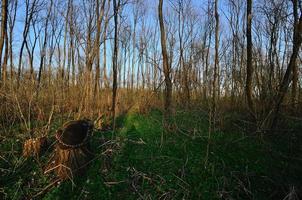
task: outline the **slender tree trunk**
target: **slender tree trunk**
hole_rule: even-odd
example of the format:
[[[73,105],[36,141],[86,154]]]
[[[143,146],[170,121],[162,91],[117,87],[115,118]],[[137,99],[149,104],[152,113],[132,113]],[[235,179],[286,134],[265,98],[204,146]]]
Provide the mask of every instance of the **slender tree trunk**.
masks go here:
[[[118,57],[118,15],[120,3],[120,0],[113,0],[114,19],[114,44],[112,61],[113,77],[112,99],[112,105],[111,109],[113,121],[113,131],[115,131],[115,123],[116,105],[117,87],[118,65],[117,67]]]
[[[31,81],[35,82],[34,81],[34,65],[33,67],[34,59],[34,53],[37,42],[39,36],[38,36],[36,31],[35,24],[33,24],[34,40],[33,44],[32,45],[31,50],[29,47],[27,40],[25,42],[25,46],[28,53],[29,60],[30,72],[30,77]]]
[[[215,40],[215,58],[214,69],[214,73],[212,89],[212,106],[211,110],[212,114],[211,115],[211,119],[213,119],[209,122],[212,123],[211,128],[213,130],[215,130],[216,126],[216,102],[217,88],[215,88],[220,86],[218,85],[217,87],[218,78],[218,74],[219,56],[219,23],[218,4],[218,0],[215,0]]]
[[[293,64],[292,71],[293,75],[292,80],[292,94],[291,98],[292,108],[296,108],[298,101],[297,97],[298,81],[298,66],[295,59],[294,63]],[[298,1],[296,0],[292,0],[293,4],[293,8],[294,22],[295,26],[294,27],[294,32],[296,32],[297,27],[299,18],[298,13]]]
[[[52,67],[54,51],[56,43],[60,43],[60,41],[61,37],[56,37],[55,33],[56,29],[56,28],[52,20],[52,30],[50,46],[50,50],[48,60],[48,85],[50,86],[52,80],[51,80],[53,76],[52,75]],[[61,30],[60,28],[59,35],[61,35],[62,28]],[[59,67],[60,65],[60,60],[58,65]]]
[[[10,68],[10,75],[11,83],[13,83],[13,76],[14,72],[13,65],[13,32],[15,24],[16,18],[17,5],[18,1],[16,0],[12,6],[10,17],[8,23],[9,21],[9,50]]]
[[[70,63],[71,61],[71,85],[74,86],[75,84],[75,55],[74,44],[75,40],[74,31],[74,18],[73,20],[74,12],[74,7],[72,3],[71,5],[69,13],[70,12],[69,32],[70,36],[70,49],[68,50],[69,52],[69,61],[68,68],[69,70],[70,68]],[[68,77],[69,77],[69,73],[68,72]],[[70,70],[67,71],[69,72]],[[69,84],[69,81],[68,82]]]
[[[103,57],[103,72],[104,84],[105,88],[109,88],[109,83],[107,75],[107,68],[106,64],[107,65],[106,61],[107,61],[106,43],[106,33],[107,23],[105,23],[104,38],[104,42]]]
[[[215,26],[215,52],[214,73],[212,85],[212,101],[210,106],[209,119],[208,139],[206,154],[205,159],[205,167],[207,167],[208,163],[210,148],[212,133],[214,130],[215,132],[216,125],[216,121],[215,123],[216,117],[216,92],[217,94],[216,85],[218,73],[217,71],[218,67],[219,57],[218,59],[219,53],[218,55],[219,45],[219,23],[218,4],[218,0],[215,0],[214,5]]]
[[[252,43],[252,0],[247,0],[247,26],[246,30],[247,44],[247,63],[246,82],[246,96],[249,109],[252,114],[254,113],[253,103],[252,98],[252,86],[253,70],[252,51],[253,46]]]
[[[68,21],[69,19],[70,11],[72,4],[72,0],[68,0],[67,9],[65,17],[65,28],[64,33],[63,50],[63,61],[61,71],[61,78],[63,83],[64,83],[65,77],[65,71],[66,55],[66,48],[67,44],[66,44],[67,39],[68,25],[69,25],[70,27],[72,22],[69,23]]]
[[[133,51],[132,60],[131,77],[131,88],[134,89],[134,70],[135,66],[136,54],[136,34],[137,18],[137,14],[135,11],[134,20],[134,24],[133,37],[132,41],[133,39],[132,43],[133,41],[132,47]]]
[[[123,67],[124,65],[123,72],[123,89],[127,88],[126,87],[126,78],[127,64],[127,41],[125,41],[125,45],[123,50],[124,52]]]
[[[164,94],[165,100],[164,104],[165,112],[165,118],[170,116],[171,112],[172,91],[172,84],[170,74],[170,68],[166,46],[166,36],[162,10],[163,4],[163,0],[159,0],[158,11],[159,22],[160,26],[161,43],[163,62],[163,69],[165,81],[165,90]]]
[[[51,0],[50,3],[50,5],[47,16],[46,15],[46,20],[44,30],[44,39],[42,48],[41,53],[40,65],[39,66],[38,79],[37,88],[39,88],[41,80],[42,71],[44,63],[44,59],[46,55],[47,38],[48,36],[48,24],[52,8],[53,2],[53,0]]]
[[[127,78],[127,90],[128,92],[130,88],[130,84],[131,82],[130,83],[131,79],[131,64],[130,53],[131,55],[130,50],[130,42],[127,49],[128,53],[128,63]]]
[[[103,51],[103,74],[104,82],[103,80],[105,88],[108,89],[109,87],[109,83],[107,75],[107,51],[106,47],[107,33],[108,21],[109,23],[108,15],[108,11],[106,14],[104,27],[103,40],[104,44]],[[110,2],[108,5],[110,6]],[[108,9],[109,11],[109,8]]]
[[[9,49],[10,65],[10,73],[11,83],[13,80],[14,71],[13,67],[14,69],[13,54],[13,27],[11,27],[9,33],[10,33],[9,42],[10,47]]]
[[[205,36],[204,42],[206,51],[205,58],[205,62],[204,79],[204,100],[207,100],[208,98],[208,94],[211,94],[211,89],[208,78],[209,74],[209,68],[210,64],[209,62],[210,54],[210,50],[212,38],[212,33],[213,31],[211,26],[212,22],[211,18],[210,14],[211,15],[210,1],[208,1],[208,8],[207,10],[208,14],[207,19],[208,17],[208,45],[206,39],[207,37]]]
[[[104,9],[106,0],[103,0],[103,3],[100,11],[99,1],[97,0],[96,12],[97,16],[97,30],[96,39],[94,47],[94,55],[96,58],[96,67],[95,82],[94,91],[94,95],[95,97],[99,89],[100,70],[100,42],[101,24],[103,20],[104,13]]]
[[[2,56],[3,48],[5,40],[6,39],[7,41],[7,20],[8,0],[2,0],[2,12],[1,23],[1,27],[0,44],[0,82],[2,77],[2,74],[1,76],[2,62]],[[3,72],[4,74],[4,70],[3,68]]]
[[[25,20],[23,32],[23,37],[21,47],[19,54],[18,70],[17,77],[17,87],[19,87],[21,74],[21,68],[23,52],[27,40],[27,36],[29,32],[30,24],[32,20],[34,12],[34,10],[36,6],[36,0],[33,0],[30,7],[30,3],[29,0],[26,0],[26,7]]]
[[[292,52],[288,66],[282,80],[282,82],[279,88],[278,93],[276,98],[276,102],[273,109],[273,118],[270,129],[274,130],[276,126],[278,120],[281,103],[282,103],[285,96],[288,90],[289,85],[292,79],[292,73],[294,68],[296,64],[296,60],[299,54],[299,51],[301,47],[302,39],[302,34],[301,36],[302,30],[302,14],[301,12],[299,20],[294,24],[293,43],[293,47]]]
[[[8,62],[9,46],[8,35],[6,32],[5,37],[5,48],[3,61],[2,66],[3,70],[2,75],[3,73],[2,77],[4,87],[6,85],[7,77],[7,66]]]

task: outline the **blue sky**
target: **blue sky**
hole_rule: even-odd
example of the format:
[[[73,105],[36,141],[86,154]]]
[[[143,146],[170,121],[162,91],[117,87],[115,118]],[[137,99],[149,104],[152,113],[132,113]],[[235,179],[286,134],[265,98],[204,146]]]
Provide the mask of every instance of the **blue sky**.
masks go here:
[[[22,39],[22,33],[24,24],[25,4],[25,0],[21,0],[23,1],[18,1],[19,5],[18,7],[17,18],[16,26],[14,32],[14,49],[16,54],[18,54],[20,48],[20,44]],[[158,0],[143,0],[142,2],[146,5],[147,9],[145,13],[145,21],[147,25],[150,24],[154,27],[157,22],[157,12]],[[220,25],[220,31],[223,37],[227,37],[230,33],[225,16],[225,13],[227,13],[228,6],[227,5],[228,0],[219,0]],[[202,22],[205,17],[205,11],[207,7],[208,0],[191,0],[193,6],[198,15],[198,20],[200,20],[200,29],[202,29]],[[133,21],[133,8],[128,4],[123,11],[123,16],[128,20]],[[172,5],[177,2],[174,0],[164,0],[164,15],[168,15],[172,10]],[[39,60],[40,56],[39,44],[38,42],[35,52],[35,58]],[[111,48],[107,48],[108,57],[107,61],[109,65],[110,63],[111,56],[110,49]],[[46,14],[46,10],[40,11],[40,15],[45,16]],[[29,37],[33,38],[33,32],[31,28]],[[61,11],[66,12],[66,7],[63,7]],[[24,52],[25,58],[27,55],[26,50],[25,48]],[[76,2],[82,2],[82,0],[73,0]],[[106,46],[110,47],[110,42],[108,42]],[[140,23],[137,28],[139,29],[141,28]],[[190,0],[184,0],[184,2],[188,2]],[[165,29],[169,29],[168,24]],[[61,42],[63,46],[63,38]],[[16,60],[19,56],[15,56]],[[43,39],[43,32],[41,32],[42,36]],[[64,21],[63,17],[61,21]],[[65,2],[67,5],[67,0]],[[37,65],[37,62],[34,63]],[[112,10],[112,4],[111,7]],[[244,12],[244,10],[241,11]]]
[[[22,34],[24,25],[25,13],[25,0],[18,1],[18,6],[16,22],[13,40],[14,38],[14,54],[18,54],[22,40]],[[152,24],[157,23],[157,10],[158,2],[153,0],[143,0],[143,2],[148,8],[147,7],[146,18],[145,17],[147,25],[148,24]],[[130,20],[132,20],[133,14],[132,16],[133,9],[128,5],[127,5],[123,12],[123,16],[125,16]],[[207,1],[201,0],[192,0],[192,5],[199,10],[205,5]],[[172,1],[174,0],[165,0],[164,3],[164,12],[168,11],[168,13],[171,8],[171,3],[176,3]],[[34,58],[39,59],[40,49],[39,45],[41,45],[38,40],[35,52],[36,57]],[[46,16],[47,14],[46,10],[45,9],[39,12],[40,17],[41,16]],[[33,38],[34,36],[33,32],[31,27],[31,29],[29,33],[28,38]],[[27,56],[26,49],[24,49],[24,53],[25,57]],[[40,41],[43,37],[43,32],[40,32],[41,36],[41,37]],[[76,1],[80,2],[82,1],[75,0],[76,3]],[[15,56],[16,59],[19,56]],[[66,1],[65,3],[67,4],[67,0]],[[16,60],[15,63],[16,65]],[[37,64],[36,62],[35,65]]]

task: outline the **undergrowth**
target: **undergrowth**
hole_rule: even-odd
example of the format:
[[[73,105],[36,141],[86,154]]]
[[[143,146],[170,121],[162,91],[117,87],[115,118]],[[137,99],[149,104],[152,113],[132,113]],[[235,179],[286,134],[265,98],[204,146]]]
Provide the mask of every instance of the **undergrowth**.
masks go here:
[[[301,141],[301,136],[296,132],[291,132],[284,136],[261,138],[237,132],[219,131],[213,133],[211,138],[207,138],[208,124],[207,117],[199,111],[186,112],[180,111],[175,114],[169,127],[163,126],[162,115],[160,111],[155,110],[147,114],[130,113],[118,119],[119,128],[115,134],[109,131],[105,132],[93,132],[92,145],[95,154],[95,158],[84,177],[77,177],[72,181],[63,182],[42,196],[36,197],[44,199],[284,199],[288,195],[298,195],[302,185]],[[1,166],[0,197],[4,199],[24,199],[32,197],[50,183],[53,178],[44,176],[41,168],[47,159],[47,154],[39,160],[31,159],[24,160],[21,156],[22,137],[15,133],[1,142],[1,157],[0,162]],[[209,142],[209,161],[205,162],[206,151]]]

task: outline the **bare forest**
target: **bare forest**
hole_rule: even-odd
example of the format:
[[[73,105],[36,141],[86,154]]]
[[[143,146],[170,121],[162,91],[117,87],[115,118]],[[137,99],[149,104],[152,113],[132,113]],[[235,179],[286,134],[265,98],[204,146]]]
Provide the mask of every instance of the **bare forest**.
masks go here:
[[[302,34],[302,0],[123,0],[1,0],[0,27],[0,199],[279,199],[296,200],[302,198],[302,56],[301,52]]]

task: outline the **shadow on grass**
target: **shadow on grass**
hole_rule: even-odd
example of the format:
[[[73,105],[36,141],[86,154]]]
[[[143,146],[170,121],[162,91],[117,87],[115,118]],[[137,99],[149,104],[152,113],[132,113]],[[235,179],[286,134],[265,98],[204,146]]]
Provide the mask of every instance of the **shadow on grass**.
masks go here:
[[[95,132],[92,141],[92,145],[95,152],[96,158],[90,167],[85,177],[76,177],[74,181],[75,185],[70,182],[66,182],[48,192],[43,199],[283,199],[289,194],[297,196],[301,188],[302,164],[301,160],[297,159],[301,149],[297,143],[302,138],[296,138],[296,142],[291,141],[291,136],[268,138],[264,141],[259,139],[234,132],[217,132],[212,134],[212,138],[208,140],[207,135],[207,117],[197,112],[177,112],[171,121],[174,125],[171,130],[164,130],[162,123],[162,114],[158,111],[152,111],[149,115],[130,114],[122,117],[117,120],[119,128],[113,141],[111,132]],[[210,144],[208,164],[204,164],[208,141]],[[13,195],[16,191],[10,191],[9,195]],[[162,133],[164,137],[161,142]]]

